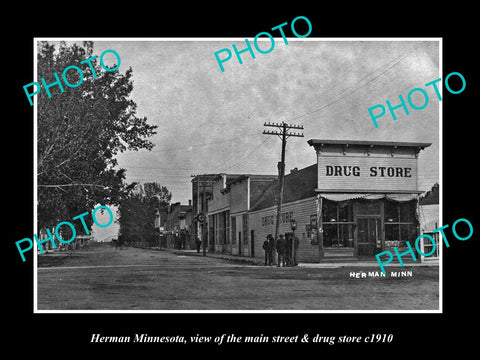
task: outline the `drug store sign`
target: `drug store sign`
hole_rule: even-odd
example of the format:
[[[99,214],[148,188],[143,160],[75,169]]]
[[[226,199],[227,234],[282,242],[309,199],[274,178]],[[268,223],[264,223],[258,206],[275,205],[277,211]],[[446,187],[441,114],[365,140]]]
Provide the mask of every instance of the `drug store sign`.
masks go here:
[[[417,158],[373,157],[349,156],[318,156],[318,189],[321,191],[343,191],[347,192],[356,191],[371,191],[375,192],[388,191],[394,192],[399,191],[417,191]]]

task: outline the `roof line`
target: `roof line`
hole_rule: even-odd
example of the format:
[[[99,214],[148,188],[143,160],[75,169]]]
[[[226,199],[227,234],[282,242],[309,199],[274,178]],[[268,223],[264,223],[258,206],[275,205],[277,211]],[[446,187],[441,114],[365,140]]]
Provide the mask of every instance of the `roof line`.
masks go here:
[[[376,146],[388,146],[409,147],[427,147],[431,145],[431,143],[415,142],[405,142],[383,141],[375,141],[353,140],[337,140],[311,139],[306,142],[311,146],[320,145],[320,144],[333,145],[353,145]]]

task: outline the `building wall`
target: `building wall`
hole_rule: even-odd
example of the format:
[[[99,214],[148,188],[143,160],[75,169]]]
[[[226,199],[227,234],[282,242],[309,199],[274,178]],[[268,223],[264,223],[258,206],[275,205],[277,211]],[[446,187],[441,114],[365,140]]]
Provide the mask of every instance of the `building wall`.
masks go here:
[[[310,224],[312,216],[316,217],[316,197],[313,197],[305,199],[283,204],[282,207],[280,227],[279,230],[280,234],[291,232],[290,221],[292,218],[296,220],[297,226],[295,233],[299,240],[299,248],[298,256],[299,262],[319,262],[319,256],[318,245],[311,245],[311,238],[305,227]],[[249,213],[249,235],[254,230],[254,253],[255,257],[264,258],[264,252],[262,245],[268,234],[275,235],[276,207],[272,207]]]
[[[227,211],[216,212],[216,213],[209,215],[209,233],[210,241],[214,243],[215,252],[224,253],[231,253],[230,232],[230,217],[228,209]]]
[[[213,213],[221,209],[226,208],[230,206],[230,202],[229,193],[221,193],[225,185],[225,181],[224,177],[219,177],[217,181],[213,185],[212,190],[212,194],[208,203],[208,209],[209,213]]]
[[[248,185],[249,181],[245,178],[244,180],[235,182],[230,185],[230,205],[231,213],[234,214],[248,210],[249,196]]]
[[[441,226],[439,218],[439,204],[431,204],[427,205],[419,205],[419,213],[420,233],[429,235],[435,239],[436,249],[432,254],[427,257],[421,255],[420,257],[422,262],[427,261],[438,259],[440,255],[442,245],[439,241],[439,232],[432,232]],[[433,244],[431,244],[431,241],[425,239],[425,237],[422,237],[420,243],[421,249],[424,254],[429,254],[432,250]]]
[[[203,175],[199,175],[192,179],[192,213],[194,217],[199,213],[208,214],[208,202],[205,200],[212,196],[212,183],[218,176],[218,174],[207,174]],[[192,231],[191,236],[193,243],[197,236],[202,241],[206,241],[208,244],[208,249],[212,251],[213,245],[208,241],[209,237],[208,233],[209,225],[209,217],[207,216],[205,221],[201,223],[194,220],[192,224]]]
[[[224,174],[217,178],[216,182],[212,186],[212,194],[208,203],[208,229],[210,242],[213,243],[214,251],[220,253],[230,253],[229,222],[230,193],[224,192],[226,181],[226,175]]]
[[[231,253],[235,255],[240,255],[248,256],[248,248],[245,252],[244,235],[244,218],[243,214],[237,214],[231,216],[231,222],[235,221],[235,226],[234,230],[231,226],[231,238],[232,240]],[[248,247],[248,242],[246,243],[247,247]]]
[[[439,219],[439,204],[432,204],[430,205],[419,205],[419,211],[420,233],[429,233],[441,226]]]
[[[231,218],[235,218],[230,221],[235,221],[235,229],[231,231],[232,246],[231,247],[231,254],[238,255],[249,256],[249,251],[248,247],[249,243],[248,226],[248,219],[243,215],[247,213],[249,202],[249,182],[248,178],[244,178],[244,179],[231,184],[230,185],[230,198]]]
[[[213,246],[215,252],[228,253],[246,256],[252,256],[253,253],[249,237],[250,236],[247,213],[252,202],[257,200],[257,199],[271,183],[275,177],[261,174],[259,178],[254,175],[248,176],[221,174],[212,185],[212,194],[211,198],[208,202],[208,225],[210,242]],[[221,232],[225,228],[226,234]]]

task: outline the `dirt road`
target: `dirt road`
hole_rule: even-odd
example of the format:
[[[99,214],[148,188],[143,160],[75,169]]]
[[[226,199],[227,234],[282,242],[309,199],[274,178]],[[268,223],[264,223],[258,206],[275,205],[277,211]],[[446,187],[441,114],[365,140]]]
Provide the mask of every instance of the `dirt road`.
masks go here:
[[[168,251],[158,251],[135,248],[128,248],[121,251],[107,245],[97,244],[72,253],[68,256],[56,254],[39,257],[38,280],[38,310],[45,310],[403,310],[438,309],[439,296],[438,267],[420,267],[407,269],[414,273],[411,277],[388,277],[350,278],[349,272],[363,270],[356,268],[344,268],[322,269],[306,267],[284,268],[243,265],[214,258],[176,255]],[[388,268],[389,271],[405,271],[405,268]]]

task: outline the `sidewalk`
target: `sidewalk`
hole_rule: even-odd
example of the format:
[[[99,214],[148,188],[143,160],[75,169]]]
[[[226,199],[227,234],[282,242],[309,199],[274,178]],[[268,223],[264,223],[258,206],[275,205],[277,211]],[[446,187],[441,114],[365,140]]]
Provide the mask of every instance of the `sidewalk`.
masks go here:
[[[349,259],[348,261],[341,259],[336,260],[333,258],[328,258],[325,262],[315,263],[299,263],[298,267],[307,268],[329,268],[352,267],[368,267],[372,268],[376,267],[379,268],[378,262],[374,260],[368,261],[370,260]],[[251,265],[264,266],[264,259],[252,257],[237,255],[207,252],[205,256],[221,259],[246,263]],[[419,261],[415,262],[411,261],[405,263],[405,268],[423,266],[439,266],[439,260],[429,260],[422,263]],[[188,256],[196,256],[203,257],[202,249],[198,254],[196,250],[160,249],[163,250],[170,251],[174,254]],[[400,264],[396,261],[385,265],[385,267],[400,267]]]

